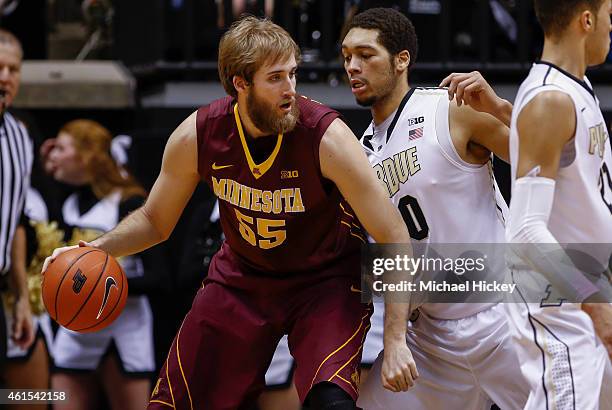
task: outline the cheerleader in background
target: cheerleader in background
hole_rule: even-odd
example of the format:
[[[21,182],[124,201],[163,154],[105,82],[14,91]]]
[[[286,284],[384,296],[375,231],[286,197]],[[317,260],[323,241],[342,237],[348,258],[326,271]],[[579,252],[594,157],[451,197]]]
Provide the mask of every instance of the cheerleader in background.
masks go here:
[[[95,409],[100,402],[99,391],[103,390],[112,409],[142,409],[147,406],[150,390],[150,374],[155,371],[153,337],[153,319],[148,299],[143,293],[149,289],[152,279],[143,262],[143,254],[119,259],[128,277],[129,296],[125,309],[116,321],[108,327],[95,333],[79,334],[60,327],[55,338],[53,350],[55,364],[52,377],[52,388],[66,392],[71,399],[65,404],[55,404],[56,409],[72,408]],[[89,241],[114,227],[121,219],[141,205],[145,196],[145,191],[111,156],[111,133],[96,121],[80,119],[69,122],[62,127],[56,138],[45,144],[48,151],[45,160],[45,168],[57,181],[75,186],[77,190],[67,198],[62,207],[63,222],[70,244],[76,244],[80,240]]]

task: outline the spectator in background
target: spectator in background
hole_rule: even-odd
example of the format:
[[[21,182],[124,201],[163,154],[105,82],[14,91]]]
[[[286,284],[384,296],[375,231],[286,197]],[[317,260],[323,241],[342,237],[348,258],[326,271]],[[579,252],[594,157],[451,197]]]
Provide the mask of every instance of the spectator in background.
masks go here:
[[[0,29],[0,173],[2,177],[0,181],[0,280],[9,285],[14,297],[10,307],[12,318],[12,325],[9,333],[16,345],[23,349],[29,348],[34,339],[34,331],[26,281],[26,248],[25,229],[20,224],[33,161],[32,144],[25,126],[6,110],[12,103],[18,92],[20,83],[20,73],[23,51],[19,40],[10,32]],[[4,364],[6,357],[7,330],[3,303],[0,303],[0,367]]]
[[[265,17],[271,18],[273,16],[274,8],[274,0],[265,0],[261,1],[257,0],[232,0],[232,4],[234,19],[238,19],[241,15],[245,13],[254,14],[260,14],[261,10],[260,9],[261,3],[263,3],[263,10]]]
[[[34,188],[31,186],[27,194],[24,212],[26,222],[24,226],[26,232],[27,252],[27,283],[30,307],[33,314],[34,342],[29,348],[23,348],[8,337],[7,362],[2,373],[7,389],[49,389],[50,361],[50,350],[53,340],[51,321],[42,301],[40,271],[45,257],[51,249],[62,244],[63,233],[57,229],[56,224],[47,224],[47,208],[42,198]],[[2,297],[5,307],[11,304],[13,297],[9,292],[3,292]],[[11,408],[17,410],[31,409],[33,404],[25,403],[15,404]],[[13,318],[7,316],[8,328],[12,327]]]
[[[150,390],[149,374],[155,371],[153,340],[153,318],[147,297],[143,293],[150,288],[152,278],[144,268],[143,255],[139,254],[119,260],[128,277],[129,295],[125,309],[116,321],[105,329],[89,334],[79,334],[60,327],[53,347],[55,369],[52,379],[52,388],[67,392],[71,400],[66,405],[71,408],[94,409],[101,399],[97,397],[98,385],[102,385],[112,409],[141,409],[147,406]],[[45,145],[51,148],[46,157],[45,169],[58,181],[76,186],[76,192],[68,197],[62,207],[63,224],[67,233],[68,243],[76,243],[80,240],[91,240],[109,230],[130,212],[140,206],[145,196],[145,191],[111,156],[111,133],[96,121],[79,119],[69,122],[63,126],[56,139]],[[64,405],[56,405],[56,409],[62,409]]]
[[[274,14],[274,0],[231,0],[231,15],[234,21],[239,19],[240,16],[244,14],[261,15],[271,19]],[[232,22],[225,21],[228,13],[225,12],[225,0],[215,0],[217,7],[217,26],[219,29],[223,29],[229,26]],[[263,11],[261,8],[263,5]]]

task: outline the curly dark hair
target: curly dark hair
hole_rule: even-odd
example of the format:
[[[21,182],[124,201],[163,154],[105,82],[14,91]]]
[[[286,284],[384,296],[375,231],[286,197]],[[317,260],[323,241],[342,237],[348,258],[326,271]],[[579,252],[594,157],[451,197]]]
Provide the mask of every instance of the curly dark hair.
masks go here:
[[[414,26],[407,16],[396,10],[391,8],[371,8],[355,16],[348,25],[346,29],[347,32],[353,28],[373,29],[378,30],[379,34],[378,39],[379,43],[393,56],[404,50],[408,51],[410,55],[410,62],[409,66],[410,68],[417,59],[418,47],[418,41]]]
[[[580,11],[580,7],[584,8],[596,13],[605,0],[535,0],[534,5],[536,16],[546,36],[558,36],[567,28],[571,20]]]

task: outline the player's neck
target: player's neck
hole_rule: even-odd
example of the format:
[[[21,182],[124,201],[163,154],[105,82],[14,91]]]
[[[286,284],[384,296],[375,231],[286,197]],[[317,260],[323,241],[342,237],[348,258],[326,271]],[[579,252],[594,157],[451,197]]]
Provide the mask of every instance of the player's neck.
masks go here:
[[[248,114],[246,107],[246,101],[240,102],[239,99],[238,106],[238,110],[240,121],[244,131],[249,137],[253,138],[257,138],[270,135],[270,132],[265,132],[256,127]]]
[[[541,60],[551,63],[582,80],[584,78],[587,66],[584,43],[579,39],[571,39],[567,37],[562,40],[553,40],[546,37]]]
[[[375,125],[378,125],[390,116],[399,106],[404,97],[410,89],[407,81],[400,81],[394,89],[386,96],[380,99],[372,105],[371,111],[373,119]]]

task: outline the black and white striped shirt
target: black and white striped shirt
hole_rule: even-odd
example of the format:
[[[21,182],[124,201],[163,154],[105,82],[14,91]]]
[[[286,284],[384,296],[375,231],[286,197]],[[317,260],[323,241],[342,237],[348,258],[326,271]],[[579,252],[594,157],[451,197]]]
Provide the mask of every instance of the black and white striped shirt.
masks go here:
[[[6,111],[4,115],[4,121],[0,120],[0,274],[5,274],[9,269],[11,263],[10,254],[13,237],[21,216],[26,196],[30,183],[30,176],[33,160],[33,144],[23,124]]]

